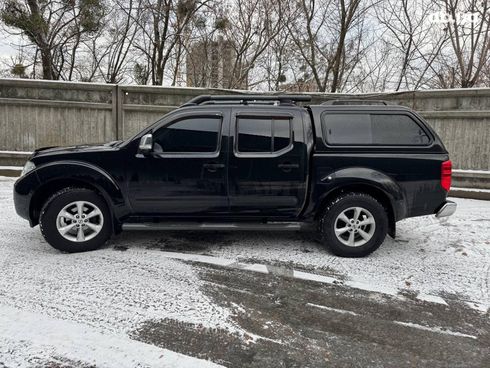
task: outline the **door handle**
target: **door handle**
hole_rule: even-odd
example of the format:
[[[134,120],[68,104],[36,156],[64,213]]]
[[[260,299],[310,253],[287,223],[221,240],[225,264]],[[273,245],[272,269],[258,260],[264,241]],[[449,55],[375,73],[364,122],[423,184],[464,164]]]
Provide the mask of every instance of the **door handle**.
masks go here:
[[[292,169],[296,169],[299,168],[299,164],[287,163],[280,163],[282,164],[278,164],[278,168],[286,172],[290,172]]]
[[[225,165],[224,164],[216,163],[206,163],[208,164],[203,164],[203,168],[207,169],[210,172],[215,172],[219,169],[221,169],[225,167]]]

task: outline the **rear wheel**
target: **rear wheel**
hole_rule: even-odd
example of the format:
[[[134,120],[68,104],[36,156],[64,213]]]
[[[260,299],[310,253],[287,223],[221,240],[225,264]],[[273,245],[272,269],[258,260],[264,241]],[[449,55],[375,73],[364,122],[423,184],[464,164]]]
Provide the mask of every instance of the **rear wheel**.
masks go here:
[[[378,248],[382,243],[386,237],[388,226],[388,218],[386,210],[375,198],[363,193],[346,193],[332,200],[327,206],[319,222],[319,229],[322,241],[334,254],[345,257],[361,257],[369,254]]]
[[[41,232],[48,243],[55,248],[67,252],[80,252],[93,250],[98,248],[108,240],[112,232],[110,213],[106,204],[103,198],[93,191],[82,188],[65,188],[52,196],[42,208],[40,218],[40,226]]]

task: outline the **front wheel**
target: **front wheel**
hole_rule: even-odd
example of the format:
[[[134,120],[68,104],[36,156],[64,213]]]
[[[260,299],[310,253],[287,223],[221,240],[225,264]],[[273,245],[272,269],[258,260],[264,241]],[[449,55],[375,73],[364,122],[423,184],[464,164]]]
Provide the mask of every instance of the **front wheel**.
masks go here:
[[[388,218],[386,210],[374,197],[363,193],[346,193],[332,200],[327,206],[319,222],[319,229],[323,243],[330,248],[334,254],[345,257],[360,257],[368,255],[379,247],[383,242],[386,236],[388,227]]]
[[[97,249],[107,241],[111,235],[112,231],[110,213],[103,198],[93,191],[82,188],[73,188],[69,187],[61,190],[53,195],[42,208],[40,216],[40,227],[42,235],[50,245],[59,250],[70,253],[88,251]]]

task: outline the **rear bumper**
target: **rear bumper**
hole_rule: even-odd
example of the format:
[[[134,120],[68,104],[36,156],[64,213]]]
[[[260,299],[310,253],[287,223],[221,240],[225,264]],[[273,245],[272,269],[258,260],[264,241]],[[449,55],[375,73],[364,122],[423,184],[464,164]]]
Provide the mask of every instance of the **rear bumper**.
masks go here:
[[[457,205],[457,204],[451,201],[446,201],[439,210],[435,214],[437,218],[445,217],[450,216],[456,211]]]

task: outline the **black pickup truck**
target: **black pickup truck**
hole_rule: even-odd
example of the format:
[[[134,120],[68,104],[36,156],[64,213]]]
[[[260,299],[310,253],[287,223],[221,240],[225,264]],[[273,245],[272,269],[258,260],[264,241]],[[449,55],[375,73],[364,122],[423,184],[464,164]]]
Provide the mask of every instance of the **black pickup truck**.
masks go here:
[[[100,247],[111,235],[124,229],[191,230],[290,230],[313,229],[319,233],[322,242],[337,255],[356,257],[366,255],[378,248],[388,234],[395,237],[395,223],[403,218],[425,215],[448,216],[455,212],[456,204],[446,200],[451,181],[451,161],[439,137],[421,117],[408,108],[381,103],[338,99],[321,105],[301,106],[311,99],[307,96],[282,95],[270,96],[241,95],[237,96],[199,96],[173,111],[130,139],[101,145],[46,148],[35,150],[13,188],[16,212],[33,226],[39,223],[43,236],[53,247],[66,252],[88,251]]]

